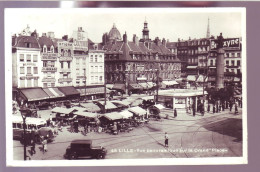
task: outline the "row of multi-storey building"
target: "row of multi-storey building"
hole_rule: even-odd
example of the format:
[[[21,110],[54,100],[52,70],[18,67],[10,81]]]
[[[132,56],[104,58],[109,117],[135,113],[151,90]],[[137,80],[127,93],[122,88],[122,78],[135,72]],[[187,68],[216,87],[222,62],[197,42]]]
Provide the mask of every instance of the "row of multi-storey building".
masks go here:
[[[23,30],[21,34],[12,36],[12,62],[13,88],[16,98],[20,91],[25,97],[26,91],[37,88],[42,89],[50,96],[52,94],[56,95],[60,94],[58,90],[64,91],[67,86],[71,93],[74,87],[74,93],[91,96],[104,93],[104,83],[112,86],[111,88],[125,92],[131,92],[151,89],[159,77],[163,88],[177,84],[181,82],[186,83],[193,83],[197,84],[205,81],[211,85],[214,85],[216,78],[216,64],[217,52],[210,50],[210,40],[215,38],[209,36],[209,26],[206,38],[199,39],[179,40],[176,42],[170,42],[163,38],[161,41],[157,36],[153,41],[149,36],[148,24],[145,20],[141,40],[134,34],[131,41],[126,32],[122,36],[114,24],[111,30],[103,35],[101,43],[94,43],[88,39],[87,33],[80,27],[73,33],[72,37],[64,36],[60,39],[56,38],[53,32],[43,33],[41,37],[36,31],[31,32],[28,26]],[[237,82],[241,84],[241,46],[237,49],[225,49],[225,83]]]

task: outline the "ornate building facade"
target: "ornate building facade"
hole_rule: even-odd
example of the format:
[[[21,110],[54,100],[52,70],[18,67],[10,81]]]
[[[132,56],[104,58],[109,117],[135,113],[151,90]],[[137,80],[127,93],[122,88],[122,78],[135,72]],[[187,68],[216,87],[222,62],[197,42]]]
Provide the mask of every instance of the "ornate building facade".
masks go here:
[[[158,76],[164,80],[174,80],[181,77],[181,63],[179,59],[166,47],[166,41],[164,38],[162,41],[157,37],[153,42],[149,37],[149,33],[148,24],[145,20],[143,32],[143,38],[139,40],[137,36],[133,35],[132,41],[128,41],[127,32],[123,36],[123,41],[114,41],[110,43],[104,45],[103,49],[106,50],[105,57],[105,75],[107,83],[116,84],[120,83],[123,84],[125,83],[125,89],[128,90],[134,89],[139,87],[138,83],[144,81],[148,83],[153,81]]]

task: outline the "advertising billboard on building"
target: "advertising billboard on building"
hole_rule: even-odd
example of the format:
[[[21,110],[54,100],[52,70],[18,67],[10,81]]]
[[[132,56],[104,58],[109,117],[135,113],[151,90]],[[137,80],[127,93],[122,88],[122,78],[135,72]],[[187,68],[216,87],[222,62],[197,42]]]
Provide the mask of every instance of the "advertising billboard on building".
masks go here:
[[[87,33],[83,31],[74,31],[73,34],[73,46],[74,50],[87,51],[88,51],[88,40]]]
[[[224,39],[223,42],[223,48],[226,49],[239,49],[240,47],[240,39],[238,38],[226,38],[228,39]],[[216,39],[212,39],[210,42],[210,49],[213,50],[217,50],[218,44],[218,40]]]

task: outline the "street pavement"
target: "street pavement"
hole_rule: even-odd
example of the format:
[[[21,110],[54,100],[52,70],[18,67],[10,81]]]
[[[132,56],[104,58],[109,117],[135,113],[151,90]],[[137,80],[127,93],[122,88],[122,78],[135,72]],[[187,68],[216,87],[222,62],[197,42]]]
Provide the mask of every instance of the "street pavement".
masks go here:
[[[235,115],[227,110],[220,113],[205,113],[204,117],[197,113],[195,117],[185,112],[180,112],[176,118],[174,118],[172,110],[166,110],[161,113],[170,114],[168,119],[163,118],[159,121],[151,120],[142,127],[135,127],[131,132],[122,132],[117,135],[113,135],[106,133],[89,132],[86,136],[80,133],[70,133],[68,127],[63,127],[63,131],[58,134],[53,142],[48,144],[48,152],[44,153],[41,150],[41,145],[36,145],[36,154],[30,157],[33,160],[62,160],[66,149],[72,140],[77,139],[89,139],[93,140],[93,145],[105,147],[108,151],[106,159],[125,159],[148,158],[172,158],[217,157],[238,157],[242,156],[242,109],[239,109],[239,114]],[[19,141],[14,140],[13,151],[14,160],[23,160],[23,145],[21,145]],[[49,119],[50,110],[39,111],[42,118]],[[167,132],[169,136],[169,148],[164,147],[164,133]],[[132,96],[129,98],[137,98],[145,95],[139,95],[137,96]]]

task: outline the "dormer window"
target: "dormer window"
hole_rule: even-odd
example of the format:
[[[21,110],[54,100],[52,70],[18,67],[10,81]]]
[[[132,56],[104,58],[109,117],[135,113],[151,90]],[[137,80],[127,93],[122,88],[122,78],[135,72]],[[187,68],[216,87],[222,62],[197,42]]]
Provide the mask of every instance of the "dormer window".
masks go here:
[[[51,53],[54,53],[54,47],[52,45],[50,49]]]
[[[27,48],[31,48],[31,43],[25,43]]]
[[[45,44],[43,47],[43,53],[47,53],[47,46]]]

